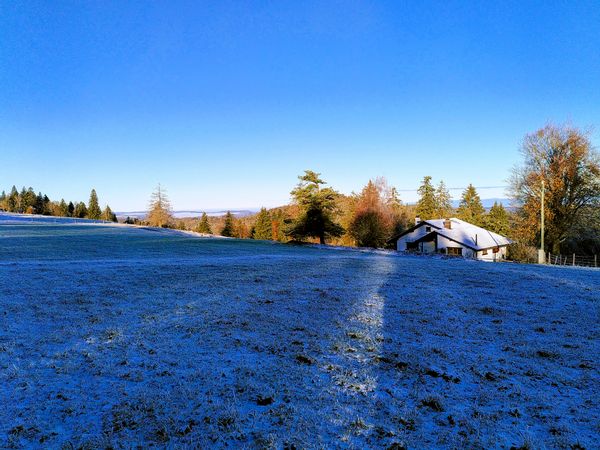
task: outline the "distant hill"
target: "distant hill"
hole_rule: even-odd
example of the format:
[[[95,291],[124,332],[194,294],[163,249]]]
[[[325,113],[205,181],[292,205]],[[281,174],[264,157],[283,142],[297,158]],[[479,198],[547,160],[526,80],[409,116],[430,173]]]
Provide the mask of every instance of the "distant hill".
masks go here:
[[[173,216],[176,218],[181,218],[200,217],[204,211],[209,216],[213,216],[216,217],[225,215],[228,210],[205,210],[207,211],[197,210],[178,210],[173,212]],[[116,212],[117,218],[124,218],[128,217],[141,219],[147,215],[147,211],[128,211],[123,212]],[[229,210],[235,217],[243,217],[251,215],[257,212],[259,209],[248,209],[246,210]]]
[[[512,200],[507,198],[489,198],[485,199],[481,199],[483,207],[487,209],[492,207],[495,202],[502,204],[505,208],[509,209],[511,208]],[[451,201],[454,208],[458,207],[460,203],[460,199],[456,199]]]

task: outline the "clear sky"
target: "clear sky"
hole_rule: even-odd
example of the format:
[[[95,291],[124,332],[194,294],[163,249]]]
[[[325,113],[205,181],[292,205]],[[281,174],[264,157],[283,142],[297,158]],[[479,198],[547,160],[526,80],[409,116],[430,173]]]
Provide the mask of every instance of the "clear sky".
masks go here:
[[[305,169],[317,170],[335,188],[345,193],[358,190],[372,177],[383,176],[400,189],[415,189],[425,174],[452,187],[505,185],[511,168],[519,159],[518,147],[524,135],[550,122],[594,128],[592,142],[600,143],[600,2],[594,1],[405,2],[401,1],[176,1],[0,1],[0,190],[30,185],[56,199],[87,200],[91,186],[96,188],[102,201],[117,211],[143,209],[158,181],[167,187],[175,209],[198,209],[273,206],[286,203],[297,176]],[[483,198],[503,196],[503,189],[479,191]],[[402,192],[403,200],[414,201],[416,193]]]

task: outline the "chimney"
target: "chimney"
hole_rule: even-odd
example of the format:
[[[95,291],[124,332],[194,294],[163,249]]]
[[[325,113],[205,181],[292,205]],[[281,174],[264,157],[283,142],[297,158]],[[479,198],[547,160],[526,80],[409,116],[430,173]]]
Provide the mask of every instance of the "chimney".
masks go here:
[[[449,219],[445,219],[444,222],[444,227],[447,229],[452,229],[451,224],[451,220]]]
[[[415,225],[418,225],[421,221],[421,220],[419,216],[416,216],[415,221]]]

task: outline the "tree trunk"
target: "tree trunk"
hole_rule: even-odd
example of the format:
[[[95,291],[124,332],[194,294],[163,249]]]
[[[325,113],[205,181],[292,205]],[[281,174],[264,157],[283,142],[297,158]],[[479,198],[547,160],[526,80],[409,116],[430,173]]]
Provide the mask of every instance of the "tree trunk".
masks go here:
[[[321,245],[325,245],[325,236],[323,235],[321,235],[319,236],[320,242]]]

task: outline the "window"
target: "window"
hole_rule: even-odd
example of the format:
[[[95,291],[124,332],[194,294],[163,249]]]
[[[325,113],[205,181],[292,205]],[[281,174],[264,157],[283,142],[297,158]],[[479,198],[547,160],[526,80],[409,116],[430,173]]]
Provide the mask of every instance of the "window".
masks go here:
[[[447,247],[447,253],[448,255],[457,256],[462,256],[462,248],[460,247]]]
[[[431,226],[427,226],[426,225],[425,230],[427,233],[431,232]]]
[[[498,253],[499,251],[499,247],[494,247],[493,249],[493,253]]]
[[[482,255],[487,255],[488,254],[488,250],[486,249],[482,251]]]

